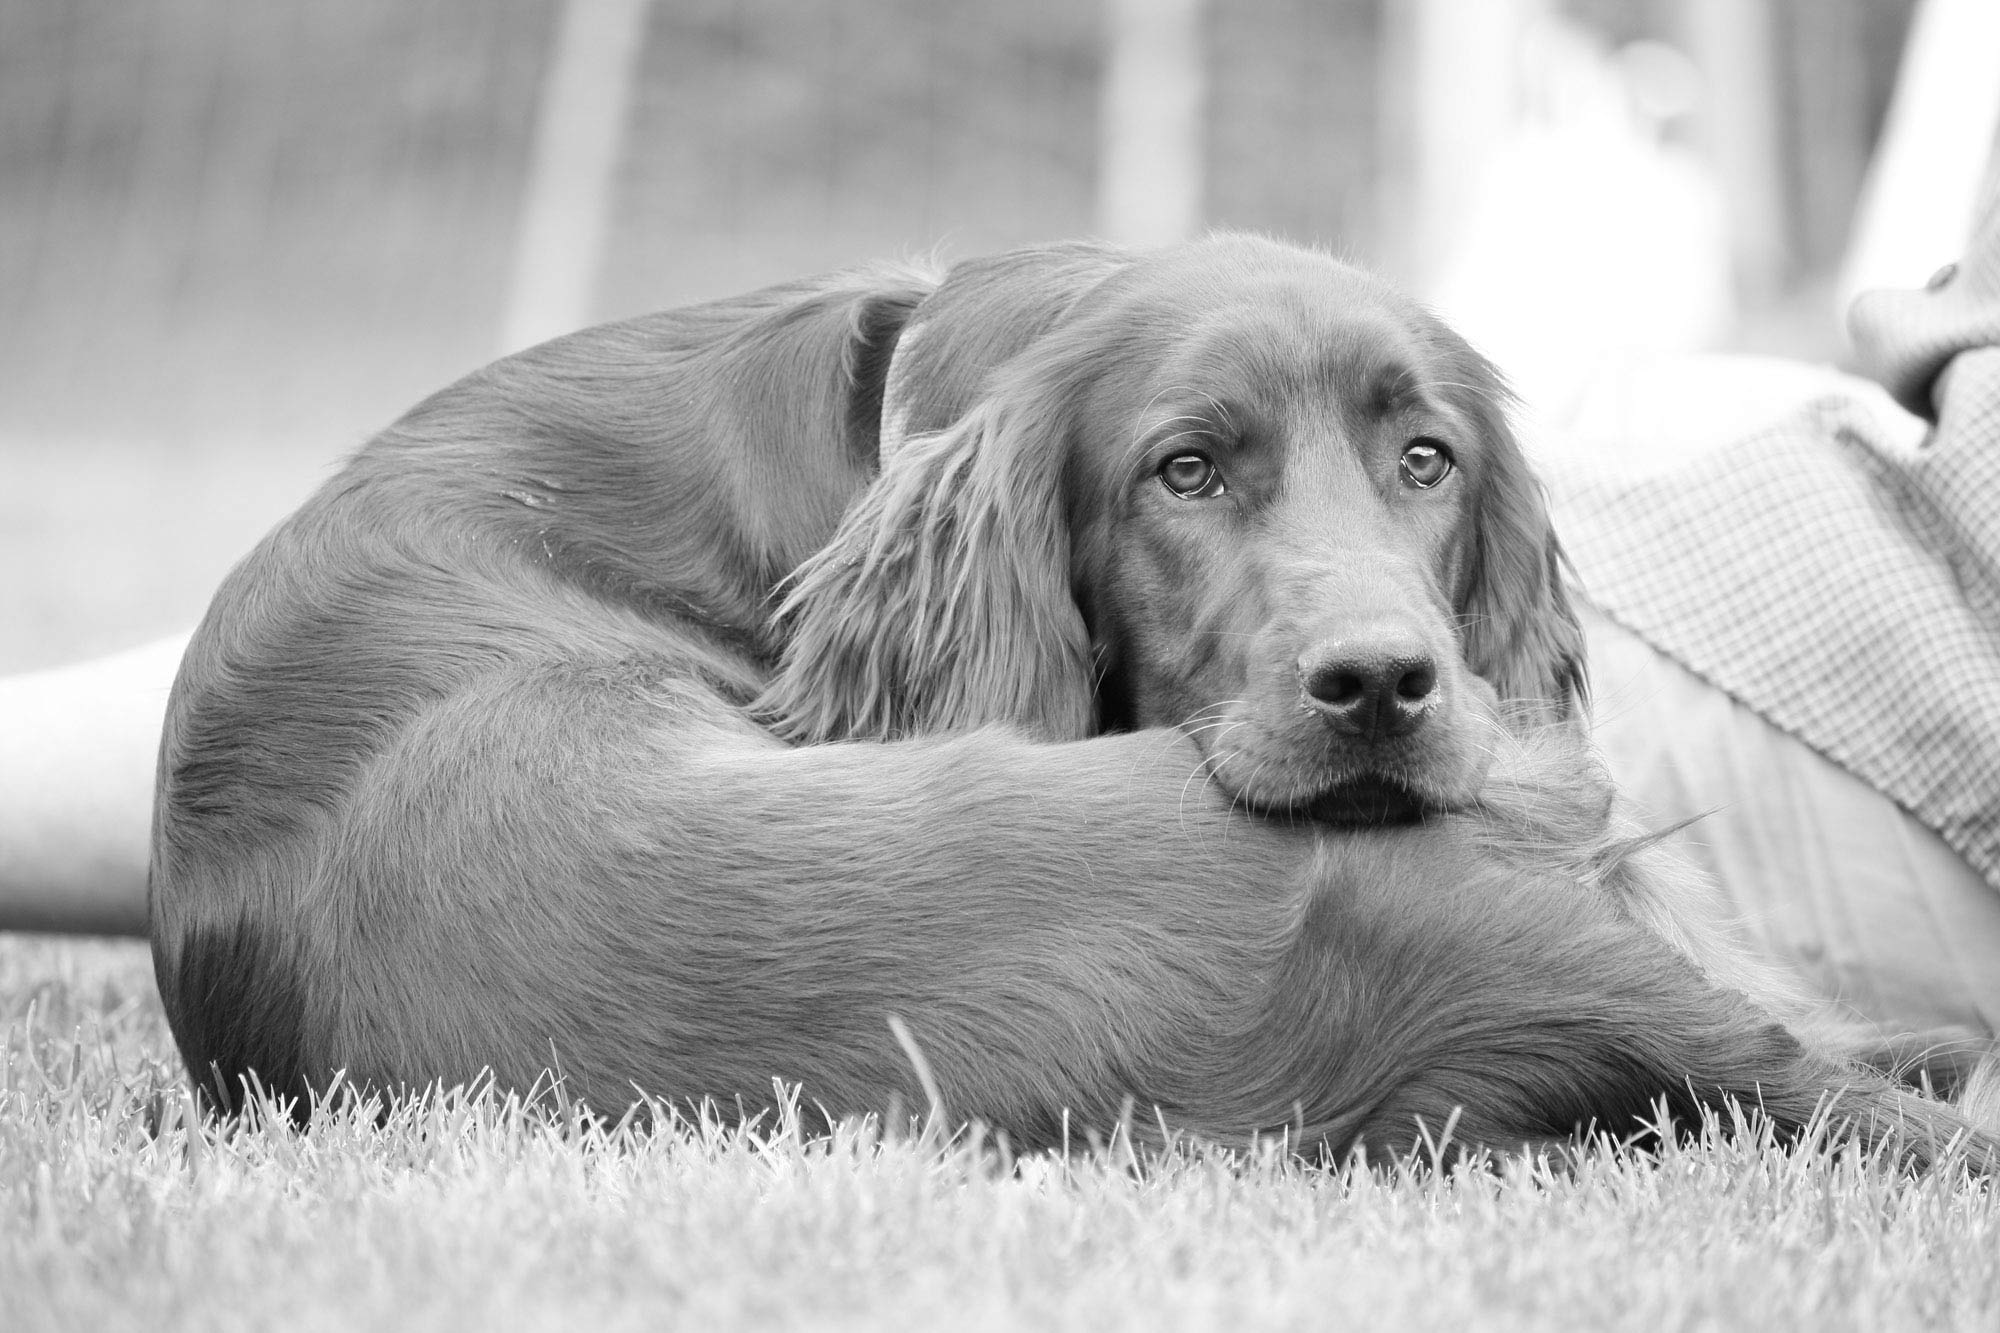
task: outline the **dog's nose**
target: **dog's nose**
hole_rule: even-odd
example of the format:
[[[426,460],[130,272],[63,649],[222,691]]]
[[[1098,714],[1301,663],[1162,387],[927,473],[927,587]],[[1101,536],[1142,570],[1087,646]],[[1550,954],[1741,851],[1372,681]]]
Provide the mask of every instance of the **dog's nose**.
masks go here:
[[[1414,632],[1383,631],[1318,645],[1301,656],[1299,669],[1304,701],[1338,732],[1370,742],[1405,735],[1420,726],[1434,709],[1438,673],[1434,659]]]

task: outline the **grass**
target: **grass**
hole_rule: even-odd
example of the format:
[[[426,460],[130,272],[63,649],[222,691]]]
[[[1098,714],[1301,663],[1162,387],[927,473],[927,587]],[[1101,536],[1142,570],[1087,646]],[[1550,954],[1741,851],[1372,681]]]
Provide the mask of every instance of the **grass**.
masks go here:
[[[1920,1179],[1857,1153],[1796,1150],[1713,1134],[1653,1160],[1593,1147],[1567,1172],[1518,1161],[1452,1175],[1405,1169],[1324,1171],[1274,1155],[1192,1150],[1139,1165],[1120,1143],[1072,1157],[1003,1162],[988,1148],[881,1137],[858,1125],[815,1143],[784,1122],[741,1133],[712,1124],[604,1131],[489,1095],[450,1096],[394,1110],[382,1124],[364,1113],[325,1111],[306,1134],[278,1124],[217,1128],[195,1118],[139,944],[0,938],[0,1324],[9,1329],[681,1327],[702,1328],[1993,1328],[2000,1319],[2000,1192],[1951,1172]]]

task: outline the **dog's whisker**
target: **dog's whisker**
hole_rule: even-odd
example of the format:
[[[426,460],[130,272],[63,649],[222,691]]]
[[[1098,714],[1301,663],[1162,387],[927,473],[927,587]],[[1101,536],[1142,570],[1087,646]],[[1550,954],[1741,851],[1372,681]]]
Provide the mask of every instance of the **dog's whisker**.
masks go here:
[[[1163,436],[1152,441],[1154,447],[1158,448],[1171,445],[1178,441],[1186,439],[1205,439],[1207,432],[1199,430],[1186,430]]]
[[[1136,419],[1138,423],[1133,436],[1134,443],[1141,441],[1149,430],[1154,428],[1147,422],[1161,399],[1178,391],[1172,386],[1166,386],[1157,391],[1146,403]],[[1169,422],[1176,418],[1168,418]]]
[[[1216,775],[1233,752],[1220,749],[1221,743],[1237,729],[1247,724],[1247,719],[1230,722],[1226,720],[1202,725],[1187,733],[1192,736],[1196,732],[1220,729],[1212,740],[1210,749],[1199,757],[1187,782],[1183,786],[1181,797],[1182,812],[1184,818],[1188,787],[1198,776],[1206,782],[1216,780]]]
[[[1189,790],[1199,781],[1203,788],[1220,782],[1216,775],[1221,766],[1234,755],[1234,751],[1217,751],[1200,757],[1182,786],[1179,801],[1179,817],[1185,830],[1186,808]],[[1234,815],[1235,799],[1233,795],[1227,813]],[[1226,838],[1228,824],[1224,824],[1224,834]]]
[[[1211,753],[1221,753],[1221,747],[1228,737],[1241,727],[1248,725],[1248,719],[1231,723],[1223,727],[1210,741]],[[1220,761],[1214,767],[1219,770]]]
[[[1178,724],[1178,728],[1190,735],[1221,722],[1229,720],[1230,710],[1248,707],[1247,701],[1235,700],[1217,704],[1193,714]]]
[[[1228,407],[1208,392],[1202,391],[1199,395],[1208,402],[1213,409],[1217,419],[1223,426],[1227,430],[1234,434],[1236,427]]]
[[[1148,433],[1156,433],[1168,426],[1183,422],[1191,423],[1197,430],[1211,427],[1213,423],[1195,414],[1183,414],[1160,419],[1150,424]]]
[[[1204,787],[1214,780],[1214,770],[1211,766],[1217,757],[1213,755],[1204,755],[1198,759],[1183,783],[1179,800],[1181,821],[1185,830],[1186,806],[1190,790],[1198,782]]]

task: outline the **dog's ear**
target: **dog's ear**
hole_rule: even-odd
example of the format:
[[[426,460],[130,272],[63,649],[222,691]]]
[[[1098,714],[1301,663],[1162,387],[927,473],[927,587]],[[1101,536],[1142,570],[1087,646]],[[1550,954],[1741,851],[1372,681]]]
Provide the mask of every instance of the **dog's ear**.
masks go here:
[[[1002,723],[1054,741],[1090,735],[1094,711],[1089,635],[1072,593],[1063,479],[1076,379],[1092,366],[1087,351],[1060,332],[1076,303],[1132,261],[1121,251],[1092,244],[1065,244],[964,262],[898,324],[879,400],[881,472],[844,516],[835,538],[792,573],[778,616],[786,641],[778,672],[755,707],[776,734],[797,741],[894,737]]]
[[[1584,635],[1566,586],[1567,564],[1551,521],[1545,497],[1505,419],[1506,392],[1489,369],[1492,387],[1471,410],[1487,440],[1487,462],[1474,503],[1471,539],[1459,608],[1466,660],[1474,671],[1493,685],[1508,715],[1529,723],[1581,717],[1587,700]]]
[[[1007,722],[1051,741],[1088,736],[1093,712],[1089,636],[1070,589],[1068,532],[1060,490],[1065,427],[1059,405],[1017,393],[992,396],[947,429],[907,440],[847,514],[833,540],[797,570],[779,614],[788,638],[778,673],[754,709],[778,735],[801,743],[851,738],[885,739]]]
[[[1132,262],[1128,253],[1094,243],[1070,242],[973,259],[956,264],[898,332],[892,377],[895,388],[881,405],[883,435],[892,453],[899,440],[940,430],[958,421],[990,395],[993,382],[1030,349],[1038,347],[1067,319],[1080,299]]]

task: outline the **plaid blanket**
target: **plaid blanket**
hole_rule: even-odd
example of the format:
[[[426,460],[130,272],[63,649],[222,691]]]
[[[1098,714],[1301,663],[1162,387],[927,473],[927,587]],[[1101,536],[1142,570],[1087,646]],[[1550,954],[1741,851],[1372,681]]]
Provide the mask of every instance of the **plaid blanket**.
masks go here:
[[[1991,884],[2000,889],[2000,208],[1990,210],[1966,259],[1919,292],[1871,293],[1857,302],[1849,321],[1865,368],[1901,402],[1933,423],[1913,454],[1876,415],[1850,400],[1829,399],[1680,470],[1638,478],[1571,479],[1554,490],[1557,521],[1589,601],[1660,649],[1892,798],[1939,834]]]

